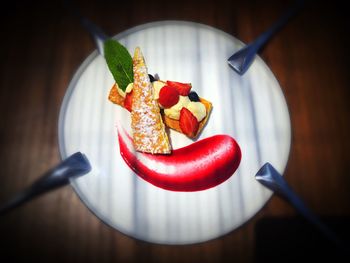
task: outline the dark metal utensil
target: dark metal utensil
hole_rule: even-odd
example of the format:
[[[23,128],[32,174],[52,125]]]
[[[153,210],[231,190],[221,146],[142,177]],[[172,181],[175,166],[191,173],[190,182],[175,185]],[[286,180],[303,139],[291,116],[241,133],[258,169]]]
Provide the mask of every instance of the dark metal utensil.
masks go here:
[[[228,59],[228,63],[239,75],[243,75],[248,69],[252,63],[256,55],[259,51],[277,32],[283,28],[292,17],[296,15],[303,5],[304,1],[297,1],[297,3],[294,7],[290,9],[274,24],[270,28],[260,35],[257,39],[236,52]]]
[[[256,180],[266,187],[274,192],[287,201],[303,216],[311,223],[317,228],[331,241],[338,247],[345,251],[347,250],[344,244],[331,229],[330,229],[310,210],[293,190],[289,186],[283,177],[279,173],[270,163],[265,163],[260,169],[255,176]]]
[[[72,1],[66,0],[65,0],[65,4],[67,9],[79,20],[81,24],[90,34],[94,41],[98,51],[103,57],[104,55],[104,42],[109,38],[107,34],[99,27],[91,21],[82,15],[79,10],[74,4]]]
[[[45,173],[43,176],[36,181],[29,187],[20,192],[2,206],[0,208],[0,216],[5,214],[13,209],[38,196],[49,191],[60,187],[69,184],[71,178],[75,178],[83,175],[87,173],[91,170],[90,164],[86,156],[79,152],[77,152],[69,157],[53,168]]]

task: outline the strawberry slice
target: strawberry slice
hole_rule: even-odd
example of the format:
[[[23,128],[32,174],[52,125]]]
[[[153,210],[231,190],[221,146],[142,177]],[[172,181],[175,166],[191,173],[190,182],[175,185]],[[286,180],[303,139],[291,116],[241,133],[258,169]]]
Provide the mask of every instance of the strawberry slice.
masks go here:
[[[187,96],[189,93],[192,87],[191,83],[183,83],[172,81],[167,81],[167,85],[173,87],[177,89],[180,95],[185,96]]]
[[[133,91],[132,91],[128,93],[126,93],[126,96],[124,100],[124,106],[130,113],[132,109],[132,95]]]
[[[199,127],[199,123],[196,118],[187,108],[183,107],[180,112],[180,116],[179,123],[181,129],[183,133],[189,137],[195,137],[196,133],[197,134]]]
[[[179,93],[176,88],[169,86],[165,85],[160,89],[159,96],[159,103],[165,108],[169,108],[178,103],[179,99]]]

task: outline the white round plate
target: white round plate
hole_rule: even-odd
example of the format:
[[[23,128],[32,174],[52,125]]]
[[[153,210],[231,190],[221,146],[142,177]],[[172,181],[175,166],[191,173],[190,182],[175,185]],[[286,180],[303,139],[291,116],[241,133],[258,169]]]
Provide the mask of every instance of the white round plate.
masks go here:
[[[130,114],[124,109],[111,103],[107,98],[114,81],[106,65],[104,58],[95,51],[83,62],[70,83],[61,108],[59,122],[59,145],[62,159],[78,151],[85,153],[94,168],[90,173],[71,182],[76,192],[89,209],[105,223],[129,236],[149,242],[165,244],[188,244],[202,242],[219,237],[236,229],[256,214],[271,196],[271,192],[263,187],[255,180],[254,175],[265,162],[270,162],[282,175],[288,161],[291,139],[290,119],[286,102],[278,82],[262,59],[257,57],[248,72],[242,78],[228,66],[227,58],[244,45],[239,40],[217,29],[197,23],[177,21],[161,21],[147,24],[133,28],[115,36],[129,51],[133,55],[135,47],[141,46],[150,74],[158,73],[161,79],[192,83],[193,90],[213,103],[213,110],[206,126],[200,136],[199,140],[217,134],[227,134],[236,139],[242,149],[242,158],[240,166],[230,179],[215,187],[206,190],[194,192],[178,192],[163,190],[145,181],[133,173],[121,157],[117,137],[117,123],[130,130]],[[192,143],[184,135],[171,131],[172,146],[176,148]]]

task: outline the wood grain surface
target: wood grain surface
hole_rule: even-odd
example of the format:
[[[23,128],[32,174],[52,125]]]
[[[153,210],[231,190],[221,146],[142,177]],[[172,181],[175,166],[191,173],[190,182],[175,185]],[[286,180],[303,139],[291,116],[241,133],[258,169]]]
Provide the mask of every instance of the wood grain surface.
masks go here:
[[[301,14],[292,21],[266,46],[261,55],[278,80],[285,94],[290,111],[292,127],[292,147],[285,177],[292,187],[318,216],[344,218],[350,217],[349,131],[350,125],[349,22],[345,7],[338,2],[324,3],[315,2],[307,3]],[[60,1],[33,1],[19,0],[1,6],[0,91],[0,203],[35,180],[44,172],[59,162],[57,129],[59,109],[69,82],[78,66],[94,49],[94,44],[75,18],[68,13]],[[145,262],[250,262],[257,261],[256,253],[257,249],[256,226],[262,219],[296,216],[295,210],[275,195],[256,216],[234,232],[215,240],[197,245],[181,246],[156,245],[135,240],[105,225],[89,211],[79,199],[71,187],[67,186],[39,198],[0,218],[0,262]],[[275,21],[294,1],[122,1],[76,1],[82,13],[98,24],[110,35],[114,35],[133,26],[153,21],[176,19],[193,21],[217,27],[247,43]]]

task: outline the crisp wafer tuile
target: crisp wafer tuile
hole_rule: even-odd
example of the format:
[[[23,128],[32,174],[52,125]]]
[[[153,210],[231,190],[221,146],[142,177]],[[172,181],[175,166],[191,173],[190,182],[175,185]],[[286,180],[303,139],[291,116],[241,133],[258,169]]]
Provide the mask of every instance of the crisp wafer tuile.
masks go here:
[[[171,147],[160,112],[160,109],[158,103],[154,98],[153,93],[153,88],[149,78],[144,58],[139,47],[137,47],[134,54],[133,61],[134,82],[133,93],[131,117],[131,125],[132,129],[134,146],[137,151],[155,154],[171,154]]]

